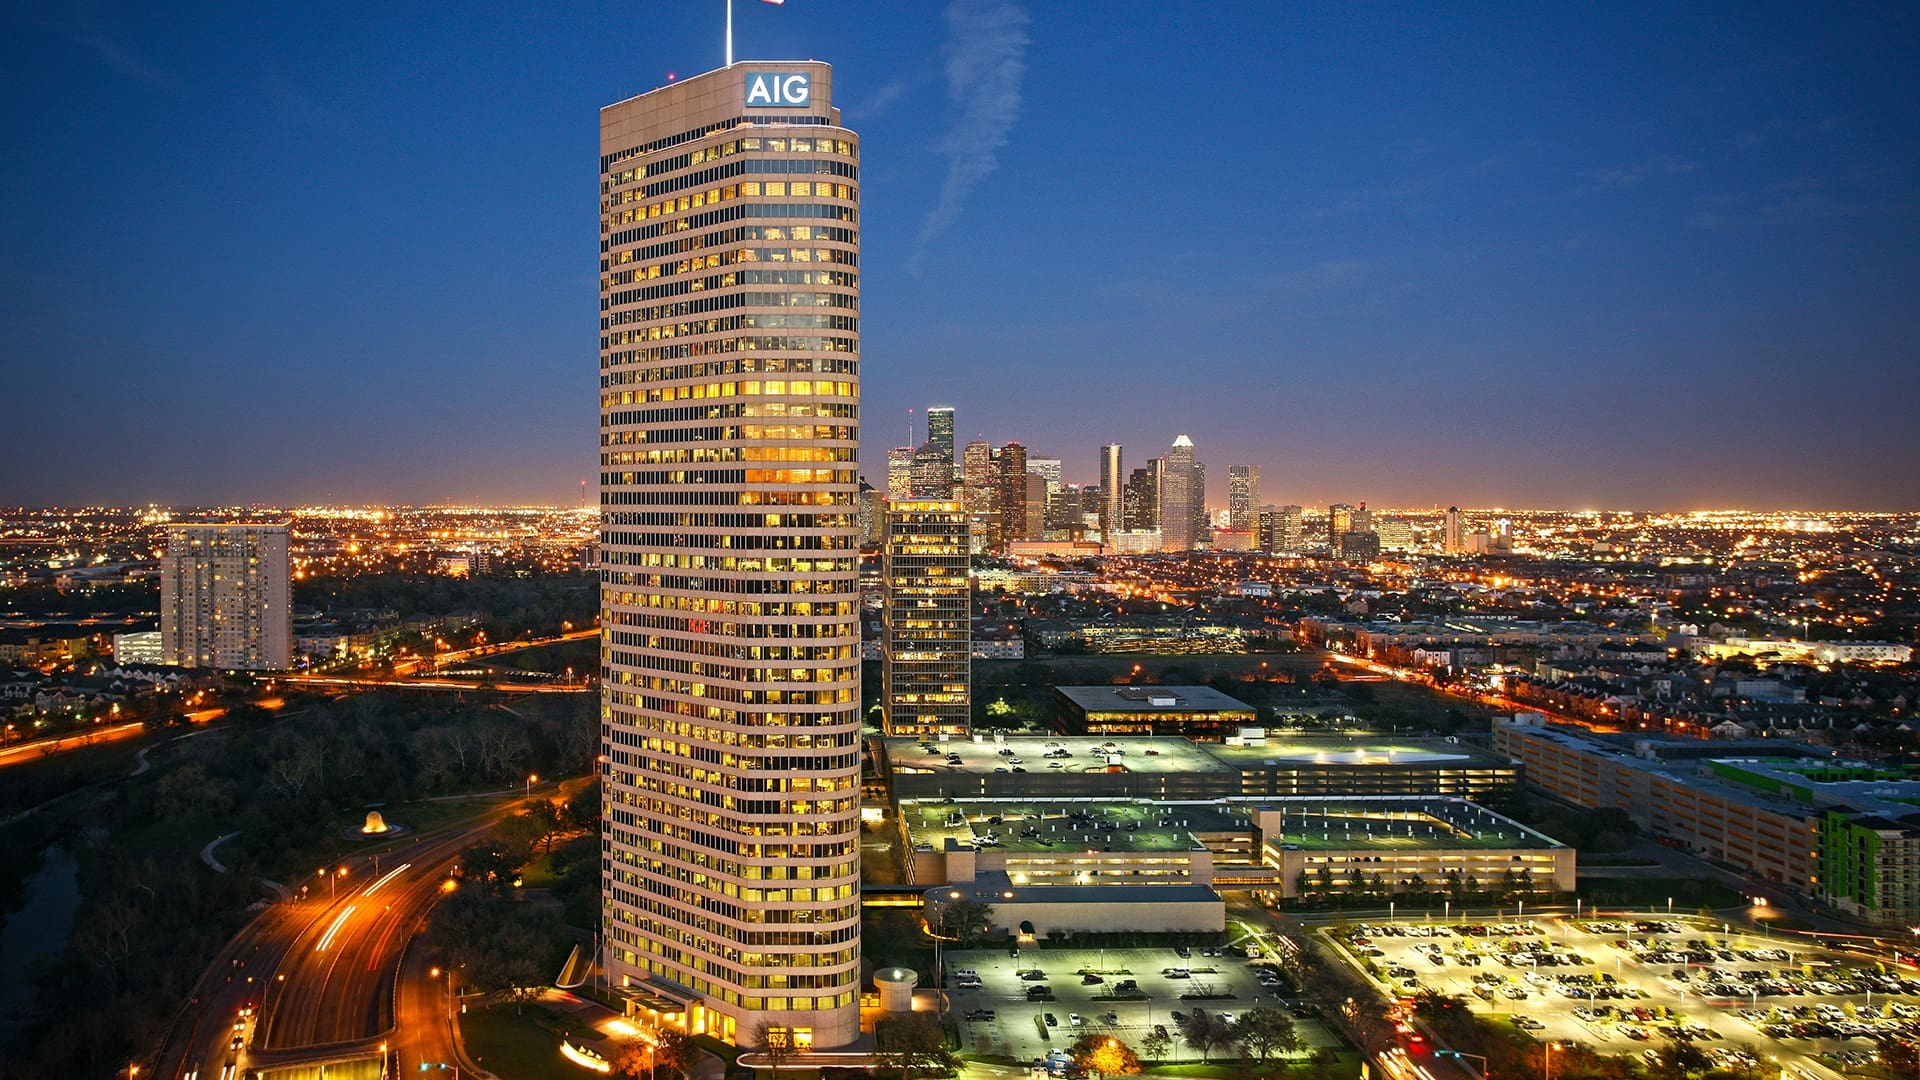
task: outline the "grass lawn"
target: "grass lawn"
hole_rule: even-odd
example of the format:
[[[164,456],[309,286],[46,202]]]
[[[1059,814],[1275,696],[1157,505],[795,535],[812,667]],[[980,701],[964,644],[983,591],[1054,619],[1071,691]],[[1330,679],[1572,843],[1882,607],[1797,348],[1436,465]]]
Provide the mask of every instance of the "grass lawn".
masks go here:
[[[575,1036],[575,1041],[594,1045],[598,1034],[560,1013],[531,1003],[519,1014],[512,1005],[500,1005],[470,1012],[460,1020],[468,1055],[494,1074],[514,1080],[582,1080],[595,1074],[563,1058],[558,1050],[564,1032]]]

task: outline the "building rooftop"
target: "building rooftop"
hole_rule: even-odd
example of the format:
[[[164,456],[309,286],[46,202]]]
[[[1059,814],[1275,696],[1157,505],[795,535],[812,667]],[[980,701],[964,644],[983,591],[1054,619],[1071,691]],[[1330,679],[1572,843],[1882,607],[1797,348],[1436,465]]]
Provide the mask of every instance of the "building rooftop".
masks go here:
[[[1020,770],[1030,774],[1106,772],[1118,769],[1133,774],[1230,772],[1318,765],[1391,768],[1460,766],[1478,768],[1512,768],[1507,758],[1471,746],[1438,740],[1363,741],[1341,736],[1288,738],[1255,745],[1201,743],[1175,736],[976,735],[978,742],[958,738],[944,743],[920,736],[897,736],[886,739],[889,760],[895,772],[929,772],[971,775]],[[959,756],[960,764],[949,764],[949,755]]]
[[[1095,686],[1059,686],[1056,691],[1090,713],[1150,713],[1173,711],[1237,711],[1255,714],[1253,707],[1208,686],[1129,686],[1099,685]]]
[[[1200,846],[1193,834],[1244,831],[1251,827],[1243,808],[1216,802],[1158,803],[1128,800],[1065,799],[1049,801],[949,800],[903,800],[899,808],[911,843],[945,851],[948,844],[1012,852],[1058,851],[1167,852],[1194,850]]]
[[[1558,848],[1564,845],[1528,827],[1466,800],[1434,797],[1385,797],[1346,799],[1307,798],[1253,801],[1253,807],[1280,812],[1280,828],[1265,838],[1268,843],[1281,848],[1348,850],[1360,847],[1397,850],[1481,848]]]

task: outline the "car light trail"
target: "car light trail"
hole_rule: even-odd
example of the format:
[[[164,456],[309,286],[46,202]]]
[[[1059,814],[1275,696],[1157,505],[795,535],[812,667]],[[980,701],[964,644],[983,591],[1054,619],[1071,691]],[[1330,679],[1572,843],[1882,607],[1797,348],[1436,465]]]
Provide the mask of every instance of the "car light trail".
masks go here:
[[[316,951],[327,951],[343,924],[355,909],[355,905],[349,905],[334,921],[316,946]]]
[[[361,892],[363,897],[371,897],[378,890],[391,880],[409,868],[411,863],[403,863],[379,878]]]

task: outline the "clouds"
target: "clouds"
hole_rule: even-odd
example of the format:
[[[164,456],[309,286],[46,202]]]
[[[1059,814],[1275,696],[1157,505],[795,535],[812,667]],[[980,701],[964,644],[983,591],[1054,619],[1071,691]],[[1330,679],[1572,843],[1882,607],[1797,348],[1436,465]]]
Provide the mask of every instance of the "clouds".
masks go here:
[[[1594,193],[1625,190],[1637,187],[1649,179],[1693,172],[1700,168],[1698,163],[1673,154],[1663,154],[1640,162],[1598,170],[1589,175],[1590,182],[1581,190],[1586,193]]]
[[[936,203],[923,222],[912,263],[917,268],[927,245],[956,221],[975,187],[998,168],[998,156],[1021,112],[1030,17],[1023,7],[1000,0],[956,0],[948,6],[945,72],[948,98],[954,112],[950,126],[935,148],[947,159],[946,174]]]

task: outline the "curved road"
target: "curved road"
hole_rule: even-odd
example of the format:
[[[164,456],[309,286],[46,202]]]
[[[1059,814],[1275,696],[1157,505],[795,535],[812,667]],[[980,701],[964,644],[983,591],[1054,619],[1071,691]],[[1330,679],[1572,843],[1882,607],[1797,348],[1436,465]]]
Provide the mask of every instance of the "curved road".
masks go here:
[[[388,1044],[412,1060],[452,1060],[450,1039],[445,1031],[446,1011],[435,981],[426,977],[421,951],[407,949],[438,899],[460,852],[518,804],[515,800],[486,813],[479,821],[421,836],[399,838],[377,857],[357,857],[345,863],[349,873],[334,879],[332,893],[319,879],[309,879],[308,897],[274,905],[232,940],[210,967],[160,1057],[155,1076],[185,1080],[229,1080],[245,1070],[345,1053],[377,1053]],[[396,1018],[395,985],[401,986]]]

